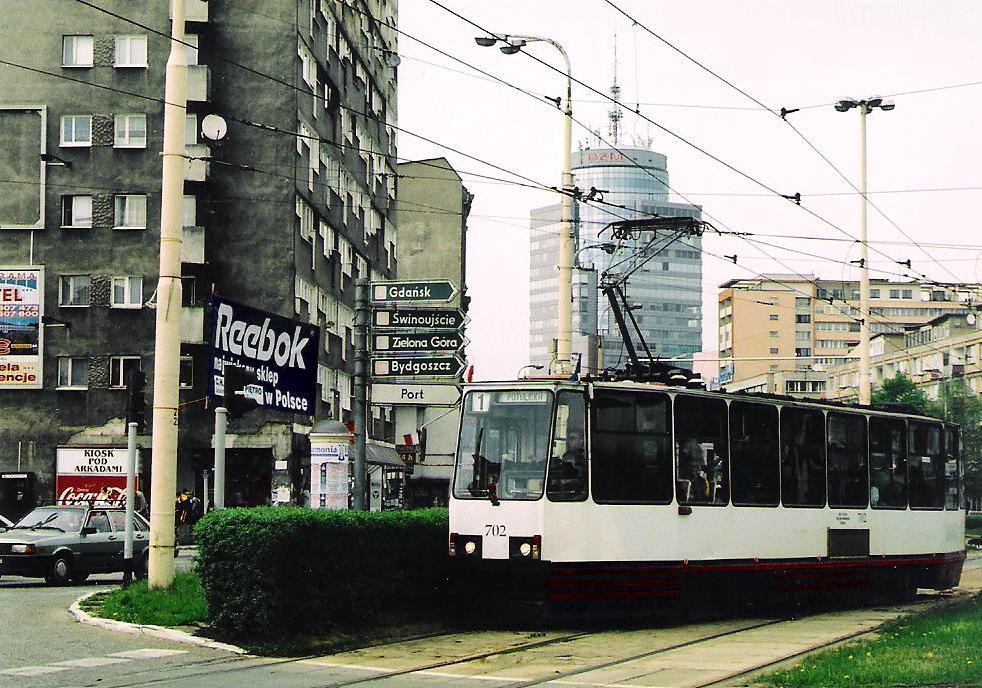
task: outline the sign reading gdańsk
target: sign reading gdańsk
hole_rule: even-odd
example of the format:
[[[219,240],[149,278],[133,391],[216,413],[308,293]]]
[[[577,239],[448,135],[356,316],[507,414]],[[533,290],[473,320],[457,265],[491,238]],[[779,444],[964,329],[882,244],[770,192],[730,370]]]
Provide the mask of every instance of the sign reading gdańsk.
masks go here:
[[[433,280],[419,280],[372,282],[370,291],[372,303],[410,303],[433,302],[449,302],[458,292],[454,283],[446,279],[435,279]]]
[[[81,504],[92,504],[102,506],[125,506],[127,449],[123,448],[103,447],[58,447],[56,451],[56,503],[64,505]]]
[[[212,297],[209,304],[208,320],[209,364],[209,395],[221,397],[224,391],[224,366],[229,364],[245,368],[256,373],[257,383],[246,387],[244,395],[257,401],[259,407],[268,410],[313,416],[315,405],[317,362],[320,330],[317,326],[294,320],[217,297]]]
[[[43,292],[44,284],[42,267],[33,266],[28,268],[0,268],[0,389],[39,389],[43,386],[41,347],[41,318],[43,314]]]

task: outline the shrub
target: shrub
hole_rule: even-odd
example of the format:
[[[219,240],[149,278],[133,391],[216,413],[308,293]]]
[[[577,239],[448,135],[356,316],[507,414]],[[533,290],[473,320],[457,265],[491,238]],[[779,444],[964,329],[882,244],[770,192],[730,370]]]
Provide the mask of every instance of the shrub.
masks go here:
[[[338,627],[351,627],[375,622],[380,617],[395,619],[437,611],[440,606],[447,576],[447,510],[441,509],[373,513],[261,507],[250,509],[230,509],[209,513],[196,525],[195,534],[199,547],[197,569],[207,599],[209,622],[232,637],[321,631]]]

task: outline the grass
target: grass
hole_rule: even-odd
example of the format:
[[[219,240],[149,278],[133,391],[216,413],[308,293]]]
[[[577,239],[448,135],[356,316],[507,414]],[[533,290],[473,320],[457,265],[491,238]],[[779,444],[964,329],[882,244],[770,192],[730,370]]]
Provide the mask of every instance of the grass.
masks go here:
[[[98,600],[93,601],[93,609],[98,616],[133,623],[166,626],[184,626],[202,623],[206,620],[207,610],[204,591],[195,573],[178,573],[171,586],[165,589],[149,589],[146,580],[135,581],[129,588],[116,590],[99,596]]]
[[[857,644],[847,645],[810,656],[794,667],[758,679],[758,683],[785,688],[851,688],[888,686],[895,687],[938,685],[976,685],[982,682],[982,595],[896,621],[882,627],[876,638]]]
[[[973,514],[967,517],[966,526],[966,537],[978,537],[982,536],[982,515]]]

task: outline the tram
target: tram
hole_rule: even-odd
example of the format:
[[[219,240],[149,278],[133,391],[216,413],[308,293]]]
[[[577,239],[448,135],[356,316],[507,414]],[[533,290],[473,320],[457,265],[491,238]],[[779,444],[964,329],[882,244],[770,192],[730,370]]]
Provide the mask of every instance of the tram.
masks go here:
[[[701,602],[713,606],[749,601],[800,600],[813,595],[863,600],[910,599],[918,588],[947,589],[958,584],[964,559],[964,522],[959,428],[931,418],[864,407],[805,402],[784,398],[714,392],[636,382],[535,380],[467,385],[463,399],[459,442],[450,501],[449,551],[458,591],[502,602],[554,607],[593,603],[609,607],[676,608]]]

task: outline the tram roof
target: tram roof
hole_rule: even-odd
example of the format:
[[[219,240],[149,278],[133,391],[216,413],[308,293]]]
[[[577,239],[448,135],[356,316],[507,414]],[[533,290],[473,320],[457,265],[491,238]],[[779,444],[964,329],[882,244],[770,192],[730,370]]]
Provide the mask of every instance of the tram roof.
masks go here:
[[[563,377],[540,377],[518,380],[496,381],[484,381],[465,384],[465,391],[473,388],[512,390],[517,388],[580,389],[591,384],[596,388],[609,389],[655,391],[711,398],[720,398],[735,401],[769,402],[777,405],[827,410],[848,411],[888,417],[908,418],[945,423],[944,420],[924,415],[913,410],[907,412],[903,410],[822,400],[803,400],[781,395],[761,393],[727,392],[712,390],[694,389],[657,383],[626,380],[617,381],[585,380],[576,381]]]

